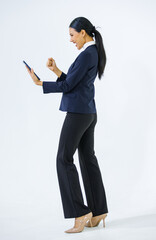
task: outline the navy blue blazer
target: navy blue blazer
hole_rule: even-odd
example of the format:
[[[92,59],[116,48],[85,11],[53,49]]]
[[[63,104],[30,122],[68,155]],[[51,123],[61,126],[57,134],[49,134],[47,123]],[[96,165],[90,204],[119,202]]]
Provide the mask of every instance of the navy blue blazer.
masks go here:
[[[96,113],[96,107],[94,97],[95,93],[94,82],[97,74],[98,58],[98,54],[96,44],[88,46],[84,51],[82,51],[71,65],[66,75],[63,71],[61,75],[55,82],[43,81],[43,93],[62,92],[62,97],[59,110],[63,111],[81,113]]]

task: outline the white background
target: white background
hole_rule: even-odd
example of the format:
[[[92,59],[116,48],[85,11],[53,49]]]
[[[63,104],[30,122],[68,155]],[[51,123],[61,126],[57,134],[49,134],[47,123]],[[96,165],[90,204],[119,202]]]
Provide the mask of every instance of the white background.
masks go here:
[[[156,42],[155,26],[156,18],[156,2],[151,0],[128,0],[75,1],[71,0],[61,1],[46,0],[42,1],[36,0],[6,1],[0,2],[0,92],[0,144],[1,148],[0,155],[0,236],[1,240],[8,239],[56,239],[64,239],[70,236],[63,231],[73,226],[74,219],[64,219],[56,171],[56,157],[59,138],[61,129],[66,113],[59,111],[59,107],[62,93],[43,94],[42,87],[34,84],[23,63],[23,59],[29,64],[43,81],[56,81],[57,76],[45,66],[48,57],[53,57],[58,67],[66,73],[68,69],[80,52],[70,40],[69,31],[69,25],[74,18],[81,16],[88,18],[97,29],[101,33],[107,57],[107,61],[104,75],[101,81],[97,78],[95,82],[95,97],[98,116],[98,120],[95,131],[95,151],[100,167],[106,192],[109,213],[106,219],[106,229],[85,229],[81,237],[87,237],[95,239],[95,235],[105,239],[132,239],[155,239],[156,235],[155,223],[156,205],[156,190],[155,186],[156,178],[156,105],[156,74],[155,70]],[[74,158],[76,166],[80,172],[76,151]],[[86,202],[81,175],[79,174],[85,201]],[[76,236],[70,235],[71,238]]]

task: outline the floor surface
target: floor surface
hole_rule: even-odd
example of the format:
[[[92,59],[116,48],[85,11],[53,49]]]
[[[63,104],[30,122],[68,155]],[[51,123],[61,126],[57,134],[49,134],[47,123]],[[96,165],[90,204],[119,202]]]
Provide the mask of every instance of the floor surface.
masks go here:
[[[81,239],[87,239],[91,240],[96,238],[106,240],[117,240],[115,239],[124,240],[156,240],[156,215],[148,215],[138,216],[127,218],[115,220],[110,220],[108,215],[105,222],[106,228],[103,227],[103,222],[101,221],[98,227],[86,228],[80,233],[71,234],[63,232],[72,227],[73,227],[74,219],[62,219],[61,221],[55,218],[55,219],[51,216],[44,215],[46,216],[35,217],[37,216],[29,217],[17,217],[1,218],[0,223],[0,240],[34,240],[46,240],[53,239],[57,240],[62,239]]]

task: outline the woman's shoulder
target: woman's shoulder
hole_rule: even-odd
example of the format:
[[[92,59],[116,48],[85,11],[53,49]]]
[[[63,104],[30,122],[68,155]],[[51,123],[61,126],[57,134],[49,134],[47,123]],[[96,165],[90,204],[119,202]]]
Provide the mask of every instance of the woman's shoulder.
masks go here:
[[[93,55],[97,54],[97,50],[95,46],[96,45],[93,45],[88,47],[80,53],[77,57],[77,59],[84,59],[82,58],[86,59],[90,59],[88,58],[93,57]]]

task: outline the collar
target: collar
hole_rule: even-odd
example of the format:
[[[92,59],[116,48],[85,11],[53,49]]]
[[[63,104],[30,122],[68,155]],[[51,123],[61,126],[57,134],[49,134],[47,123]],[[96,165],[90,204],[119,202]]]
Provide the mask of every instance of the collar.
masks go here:
[[[88,41],[90,42],[86,42],[83,46],[83,50],[84,50],[89,46],[96,44],[95,41]]]

